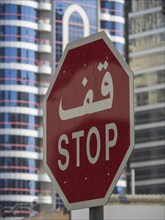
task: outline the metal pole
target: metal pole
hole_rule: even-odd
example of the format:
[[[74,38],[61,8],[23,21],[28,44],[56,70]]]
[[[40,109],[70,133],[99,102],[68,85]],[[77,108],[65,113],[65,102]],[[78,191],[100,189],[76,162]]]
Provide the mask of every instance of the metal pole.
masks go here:
[[[93,207],[89,208],[89,220],[104,220],[104,206],[100,206],[96,207]]]
[[[135,169],[131,169],[131,186],[132,190],[130,191],[132,191],[132,195],[135,195]]]

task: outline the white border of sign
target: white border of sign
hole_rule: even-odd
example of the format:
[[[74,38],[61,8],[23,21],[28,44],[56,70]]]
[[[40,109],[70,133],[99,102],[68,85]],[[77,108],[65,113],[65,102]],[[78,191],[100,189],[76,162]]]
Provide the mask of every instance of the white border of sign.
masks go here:
[[[112,42],[110,40],[106,33],[104,31],[100,32],[84,38],[75,42],[67,44],[61,59],[52,80],[50,84],[47,92],[43,100],[43,135],[44,133],[43,140],[43,145],[44,149],[43,154],[44,167],[51,180],[55,187],[55,188],[60,195],[67,209],[70,210],[99,206],[104,205],[107,203],[114,188],[132,152],[134,147],[134,92],[133,73],[125,61],[116,49]],[[73,49],[86,44],[99,40],[99,39],[103,39],[123,68],[128,75],[129,77],[129,84],[130,106],[130,145],[128,150],[110,186],[104,198],[74,203],[69,203],[61,188],[56,180],[52,174],[47,164],[46,157],[46,150],[47,146],[46,139],[46,110],[47,112],[46,106],[47,100],[54,84],[58,75],[69,50]]]

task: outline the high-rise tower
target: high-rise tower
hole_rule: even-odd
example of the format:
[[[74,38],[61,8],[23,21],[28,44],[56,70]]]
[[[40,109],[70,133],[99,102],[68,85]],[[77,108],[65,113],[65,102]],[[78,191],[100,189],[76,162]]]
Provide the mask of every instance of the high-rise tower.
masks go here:
[[[100,28],[106,32],[120,53],[120,54],[124,56],[125,54],[125,10],[125,1],[123,0],[100,0]]]
[[[0,90],[0,207],[4,209],[8,207],[19,216],[25,216],[32,212],[32,203],[45,210],[52,202],[49,184],[49,179],[42,169],[42,98],[48,86],[54,63],[54,53],[52,42],[54,38],[53,33],[53,21],[52,4],[48,1],[19,1],[1,0],[0,3]]]
[[[130,62],[130,66],[134,72],[135,76],[135,99],[136,103],[135,114],[135,140],[136,146],[131,161],[131,168],[135,170],[135,185],[136,193],[161,194],[165,193],[165,177],[164,173],[165,165],[165,16],[163,13],[163,5],[164,1],[158,0],[150,1],[152,0],[132,0],[131,11],[129,14],[129,47],[130,53],[129,58]]]

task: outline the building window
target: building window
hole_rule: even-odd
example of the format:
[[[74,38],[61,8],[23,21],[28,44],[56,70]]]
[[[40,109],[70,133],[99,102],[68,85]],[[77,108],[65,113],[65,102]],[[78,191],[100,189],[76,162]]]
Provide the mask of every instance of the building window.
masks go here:
[[[145,93],[140,93],[136,95],[136,106],[148,105],[146,104],[148,104],[148,100],[149,96],[148,97],[148,92],[143,92]]]

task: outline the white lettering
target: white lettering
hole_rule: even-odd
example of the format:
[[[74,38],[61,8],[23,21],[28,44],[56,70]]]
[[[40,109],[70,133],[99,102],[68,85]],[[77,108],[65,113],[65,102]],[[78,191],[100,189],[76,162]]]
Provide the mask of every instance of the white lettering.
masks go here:
[[[80,167],[81,165],[81,152],[86,154],[87,155],[87,159],[90,164],[95,164],[99,159],[101,150],[106,153],[105,154],[105,159],[106,161],[110,160],[110,148],[115,146],[117,141],[118,136],[118,132],[117,127],[115,123],[110,123],[105,125],[105,146],[102,145],[99,131],[96,126],[91,127],[89,131],[86,136],[86,138],[84,135],[84,130],[72,132],[72,140],[75,139],[75,146],[73,146],[76,150],[76,158],[72,158],[73,156],[69,154],[69,149],[66,149],[66,145],[70,144],[69,143],[69,139],[67,135],[66,134],[62,134],[59,138],[58,143],[58,152],[66,159],[64,160],[63,158],[58,160],[58,165],[60,170],[64,171],[68,168],[70,160],[70,156],[73,161],[75,159],[76,163],[76,167]],[[82,143],[81,141],[85,138],[85,146],[83,146],[83,151],[81,151],[80,152]],[[91,140],[91,139],[93,135],[95,139],[96,137],[95,145],[95,147]],[[95,153],[92,153],[92,150],[95,150]],[[86,160],[82,162],[86,163]]]
[[[118,134],[117,127],[115,123],[109,123],[111,124],[107,124],[105,128],[105,133],[107,134],[105,134],[106,150],[106,160],[109,160],[109,148],[114,147],[117,141]],[[114,136],[112,140],[108,139],[110,138],[110,130],[113,130]]]
[[[63,171],[67,169],[69,164],[69,153],[67,149],[62,148],[62,146],[61,146],[63,141],[67,144],[69,144],[69,142],[68,138],[66,134],[62,134],[59,139],[58,144],[58,150],[61,155],[65,156],[66,160],[64,164],[60,161],[62,160],[58,160],[58,164],[59,168]]]
[[[76,138],[76,166],[79,167],[80,165],[80,137],[83,137],[84,135],[84,131],[80,131],[72,133],[72,137],[73,139]]]
[[[100,146],[101,148],[100,141],[100,137],[98,129],[95,127],[93,127],[89,130],[86,143],[86,147],[87,155],[88,159],[91,164],[95,164],[97,161],[99,157],[100,153]],[[90,142],[91,136],[94,134],[96,136],[96,140],[97,146],[96,154],[93,158],[91,155],[90,150]]]

